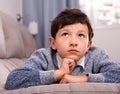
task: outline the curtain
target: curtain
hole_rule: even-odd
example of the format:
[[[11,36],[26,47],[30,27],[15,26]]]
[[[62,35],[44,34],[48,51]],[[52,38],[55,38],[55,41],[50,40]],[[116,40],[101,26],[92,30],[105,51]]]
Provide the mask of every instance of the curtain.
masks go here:
[[[38,48],[47,47],[49,46],[49,42],[50,32],[51,21],[56,17],[59,12],[66,8],[79,8],[79,0],[23,0],[23,5],[22,3],[23,7],[23,25],[24,23],[27,27],[28,26],[31,20],[36,20],[38,24],[38,33],[35,37],[36,43]]]

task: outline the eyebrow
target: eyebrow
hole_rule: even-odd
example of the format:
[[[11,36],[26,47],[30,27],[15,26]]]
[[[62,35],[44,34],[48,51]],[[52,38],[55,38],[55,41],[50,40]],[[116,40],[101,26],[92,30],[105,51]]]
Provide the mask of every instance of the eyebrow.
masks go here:
[[[65,29],[61,29],[60,31],[68,31],[72,32],[72,30],[67,28],[63,28]],[[86,34],[87,32],[84,31],[86,30],[78,30],[78,32],[82,32]]]
[[[84,31],[84,30],[79,30],[79,32],[87,33]]]

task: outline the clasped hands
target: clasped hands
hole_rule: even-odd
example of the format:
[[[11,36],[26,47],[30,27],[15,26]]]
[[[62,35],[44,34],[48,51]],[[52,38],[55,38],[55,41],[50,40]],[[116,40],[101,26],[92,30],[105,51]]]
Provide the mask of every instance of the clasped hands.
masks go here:
[[[81,76],[75,76],[71,75],[72,70],[74,69],[77,64],[75,61],[75,60],[70,59],[66,58],[65,57],[62,61],[61,65],[59,69],[54,72],[56,73],[54,73],[57,80],[59,80],[61,84],[66,83],[72,83],[83,82],[87,82],[88,80],[88,76],[85,75]]]

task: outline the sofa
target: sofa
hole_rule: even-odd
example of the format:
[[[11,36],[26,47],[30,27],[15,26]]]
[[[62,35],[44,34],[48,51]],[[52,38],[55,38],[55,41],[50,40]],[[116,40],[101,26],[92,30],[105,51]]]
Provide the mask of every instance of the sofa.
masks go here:
[[[88,83],[90,82],[82,83],[76,83],[58,84],[45,85],[37,86],[32,86],[27,88],[23,88],[14,90],[5,90],[4,87],[8,74],[14,69],[18,67],[22,64],[23,64],[26,59],[31,55],[31,53],[37,49],[35,41],[33,37],[29,32],[29,30],[25,26],[18,22],[10,16],[9,15],[2,12],[0,12],[0,94],[120,94],[120,84],[118,83],[93,83],[95,82]]]

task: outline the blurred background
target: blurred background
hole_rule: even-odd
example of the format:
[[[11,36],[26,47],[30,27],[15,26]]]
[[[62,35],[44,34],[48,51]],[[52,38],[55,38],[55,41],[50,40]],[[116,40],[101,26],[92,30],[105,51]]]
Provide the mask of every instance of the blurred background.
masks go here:
[[[119,52],[120,46],[120,4],[120,0],[0,0],[0,11],[4,12],[11,16],[20,23],[26,25],[33,37],[35,38],[36,42],[38,48],[47,47],[49,46],[49,42],[48,39],[50,35],[50,28],[51,22],[57,14],[66,8],[78,8],[80,9],[87,14],[91,21],[92,22],[95,35],[93,39],[93,45],[100,47],[106,50],[106,51],[113,60],[120,63],[120,50]]]

